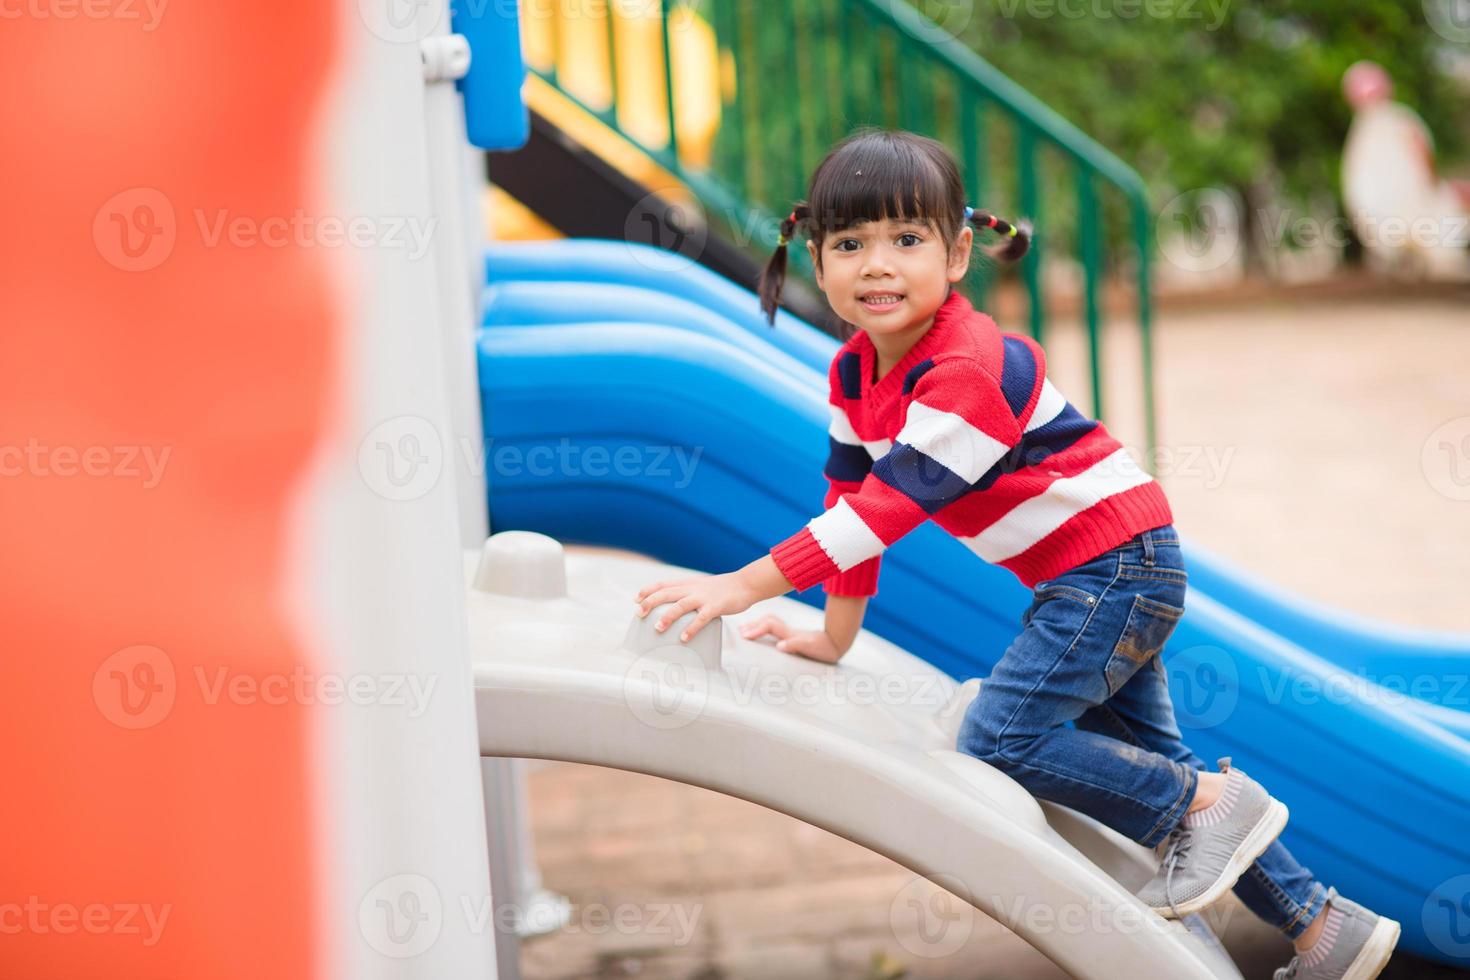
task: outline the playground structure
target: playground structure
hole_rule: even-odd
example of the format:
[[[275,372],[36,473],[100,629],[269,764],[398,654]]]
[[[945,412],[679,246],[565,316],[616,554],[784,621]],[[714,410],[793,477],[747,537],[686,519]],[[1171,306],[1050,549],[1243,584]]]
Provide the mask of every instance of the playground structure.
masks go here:
[[[556,759],[634,770],[697,785],[771,807],[863,844],[934,880],[1012,929],[1074,976],[1106,980],[1143,967],[1179,978],[1240,978],[1201,915],[1170,922],[1155,915],[1130,893],[1153,875],[1158,856],[1081,814],[1035,799],[997,770],[953,749],[959,722],[980,684],[963,684],[869,633],[836,665],[815,664],[738,637],[738,622],[772,611],[803,629],[819,626],[820,613],[789,598],[770,600],[681,644],[664,642],[646,618],[629,620],[625,596],[645,577],[690,571],[611,556],[565,553],[554,539],[530,532],[506,531],[491,535],[482,552],[465,555],[481,749],[486,755]],[[1069,917],[1076,927],[1052,929],[1030,912],[1040,906]]]

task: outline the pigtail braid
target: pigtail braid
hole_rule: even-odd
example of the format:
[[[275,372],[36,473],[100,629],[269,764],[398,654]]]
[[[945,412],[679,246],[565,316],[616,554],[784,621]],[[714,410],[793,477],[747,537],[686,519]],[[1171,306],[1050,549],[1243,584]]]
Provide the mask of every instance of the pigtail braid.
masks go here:
[[[812,212],[806,202],[797,202],[788,216],[782,220],[776,248],[761,274],[758,291],[760,300],[760,309],[773,327],[777,309],[787,270],[787,247],[799,224],[808,220]]]
[[[966,219],[976,227],[993,230],[1004,239],[998,245],[987,247],[984,251],[995,259],[1008,263],[1016,261],[1025,255],[1029,247],[1032,235],[1032,226],[1028,221],[1021,220],[1014,223],[1006,221],[987,211],[966,208]]]

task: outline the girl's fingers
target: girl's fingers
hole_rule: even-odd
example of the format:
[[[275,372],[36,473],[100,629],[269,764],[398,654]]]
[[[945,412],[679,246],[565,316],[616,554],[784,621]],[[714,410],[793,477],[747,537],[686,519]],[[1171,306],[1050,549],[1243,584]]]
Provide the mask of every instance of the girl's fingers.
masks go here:
[[[698,613],[692,622],[680,635],[680,642],[687,642],[703,628],[713,616],[712,606],[706,605]]]
[[[742,630],[742,635],[747,639],[755,640],[770,634],[778,639],[783,639],[790,635],[790,628],[780,618],[768,614],[746,625]]]
[[[638,592],[635,601],[640,602],[652,593],[661,590],[687,584],[693,580],[664,580],[645,587]]]
[[[664,604],[681,600],[689,594],[677,585],[669,585],[650,593],[641,601],[639,610],[637,614],[640,618],[645,616],[652,610]]]
[[[661,632],[691,609],[699,605],[699,600],[693,596],[686,596],[673,603],[673,609],[663,613],[655,625],[655,631]]]
[[[771,629],[765,618],[758,620],[748,623],[741,627],[741,634],[744,638],[753,640],[758,639],[766,634]]]
[[[790,635],[791,631],[787,624],[779,618],[772,615],[768,617],[768,621],[767,625],[769,632],[778,639],[786,639]]]
[[[666,587],[669,583],[665,582],[659,582],[645,587],[638,592],[635,601],[641,602],[649,593]]]

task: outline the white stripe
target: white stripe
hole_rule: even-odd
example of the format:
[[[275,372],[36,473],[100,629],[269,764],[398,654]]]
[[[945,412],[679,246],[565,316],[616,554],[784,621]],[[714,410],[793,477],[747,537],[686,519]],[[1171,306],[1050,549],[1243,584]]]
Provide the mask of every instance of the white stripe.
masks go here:
[[[833,507],[808,522],[807,526],[819,544],[840,570],[845,571],[865,560],[881,553],[886,546],[844,499],[840,498]]]
[[[930,407],[918,401],[912,401],[908,409],[904,424],[896,440],[911,446],[959,476],[967,483],[975,482],[1007,453],[1007,446],[969,423],[959,415]]]
[[[840,406],[829,404],[831,419],[828,430],[829,435],[838,442],[847,445],[862,446],[874,460],[880,458],[892,448],[893,440],[883,439],[866,441],[857,435],[844,410]]]
[[[1067,400],[1053,385],[1048,378],[1044,383],[1036,408],[1024,431],[1030,432],[1053,420],[1063,411],[1067,404]]]
[[[1152,477],[1140,468],[1126,447],[1121,448],[1076,476],[1056,480],[1041,494],[1024,501],[978,535],[962,538],[963,542],[987,561],[996,563],[1020,554],[1078,514],[1106,498],[1152,481]]]
[[[832,438],[841,443],[849,445],[858,445],[863,444],[853,428],[844,410],[840,406],[829,404],[831,419],[828,431]]]

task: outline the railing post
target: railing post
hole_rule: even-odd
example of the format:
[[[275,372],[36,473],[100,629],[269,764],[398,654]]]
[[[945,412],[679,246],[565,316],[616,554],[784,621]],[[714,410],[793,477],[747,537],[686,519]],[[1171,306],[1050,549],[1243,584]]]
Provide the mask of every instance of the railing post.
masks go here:
[[[1146,194],[1139,188],[1129,195],[1134,227],[1134,235],[1137,252],[1137,297],[1142,363],[1147,453],[1145,464],[1150,473],[1154,473],[1154,450],[1157,444],[1152,338],[1151,263],[1150,219]]]
[[[1013,117],[1017,128],[1017,156],[1020,216],[1033,220],[1038,231],[1026,256],[1021,262],[1021,274],[1027,290],[1029,303],[1029,324],[1031,335],[1040,343],[1044,341],[1045,311],[1041,285],[1041,264],[1044,240],[1040,232],[1042,226],[1040,181],[1037,169],[1036,134],[1024,118]]]
[[[674,81],[672,70],[672,53],[670,41],[669,16],[669,7],[676,0],[660,0],[660,10],[665,96],[668,132],[667,150],[671,160],[678,161],[677,127]]]
[[[837,14],[839,25],[840,51],[849,57],[856,50],[852,35],[851,22],[855,15],[848,5],[841,0],[837,0]],[[857,78],[853,77],[845,80],[843,87],[844,131],[849,131],[857,124],[856,101]]]
[[[1084,313],[1091,363],[1092,410],[1095,418],[1102,419],[1104,398],[1101,362],[1100,315],[1098,288],[1103,245],[1100,225],[1097,219],[1098,203],[1091,170],[1078,164],[1075,169],[1077,185],[1077,230],[1079,251],[1083,268],[1083,289]]]
[[[778,206],[784,208],[802,196],[805,176],[802,172],[806,157],[804,150],[807,133],[803,120],[804,94],[799,66],[810,59],[811,51],[802,47],[797,24],[796,7],[799,0],[783,0],[774,6],[785,13],[785,38],[791,51],[780,68],[780,76],[790,84],[790,95],[782,107],[790,127],[790,138],[787,142],[787,163],[784,174],[786,191]]]
[[[746,81],[740,55],[741,47],[740,13],[736,0],[714,0],[716,41],[716,49],[727,48],[733,83],[727,88],[723,54],[719,65],[720,103],[721,107],[720,126],[716,139],[723,171],[732,181],[740,197],[749,200],[743,125],[744,100],[743,91]]]
[[[985,195],[988,178],[987,162],[983,149],[986,145],[987,107],[985,101],[977,95],[973,104],[969,100],[967,86],[961,88],[957,94],[960,119],[961,165],[968,180],[970,207],[986,208]],[[981,263],[973,279],[976,304],[984,304],[990,285],[990,270]]]
[[[615,124],[618,124],[618,105],[619,91],[618,80],[616,10],[617,0],[603,0],[604,5],[608,51],[609,88],[610,97],[609,113]]]
[[[559,64],[562,54],[561,19],[557,5],[553,2],[548,2],[544,4],[550,11],[550,28],[548,34],[551,50],[550,72],[548,80],[553,86],[560,87],[559,78]]]

